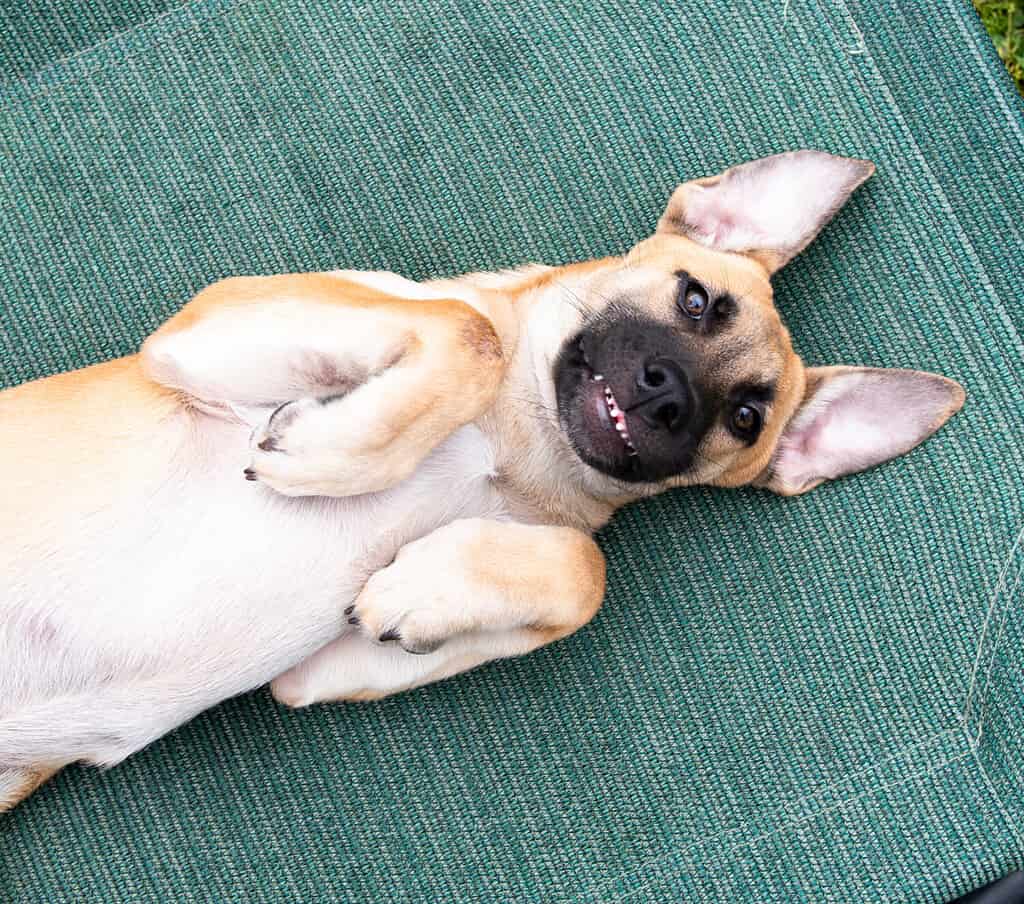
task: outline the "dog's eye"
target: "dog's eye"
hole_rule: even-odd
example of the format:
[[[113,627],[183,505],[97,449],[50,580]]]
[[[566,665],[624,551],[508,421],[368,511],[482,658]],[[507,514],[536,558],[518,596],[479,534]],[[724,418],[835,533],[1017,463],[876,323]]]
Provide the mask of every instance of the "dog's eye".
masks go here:
[[[741,404],[733,410],[730,420],[730,425],[734,433],[744,440],[751,441],[759,434],[762,424],[762,416],[759,410],[751,405]]]
[[[679,306],[686,315],[692,319],[699,320],[707,310],[708,304],[708,296],[702,287],[695,283],[689,282],[679,297]]]

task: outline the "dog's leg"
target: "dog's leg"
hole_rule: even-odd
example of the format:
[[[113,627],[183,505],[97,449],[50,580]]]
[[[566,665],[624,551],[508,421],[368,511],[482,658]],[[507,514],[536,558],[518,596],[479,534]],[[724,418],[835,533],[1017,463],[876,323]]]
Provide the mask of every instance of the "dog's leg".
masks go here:
[[[301,274],[284,276],[231,278],[210,286],[145,342],[142,353],[145,370],[157,382],[185,393],[205,407],[229,411],[261,406],[279,406],[253,437],[250,475],[289,495],[348,495],[383,489],[408,476],[431,449],[458,427],[478,417],[492,403],[504,372],[504,352],[493,326],[486,317],[463,302],[439,297],[427,288],[392,275]]]
[[[21,801],[27,797],[59,771],[61,767],[43,766],[32,768],[4,768],[0,765],[0,813],[10,810]]]
[[[361,630],[343,636],[271,683],[276,698],[293,706],[320,701],[373,699],[453,675],[495,658],[520,655],[569,634],[588,622],[600,606],[604,591],[604,558],[592,538],[571,528],[526,525],[474,519],[456,521],[403,548],[393,563],[370,578],[349,614]]]

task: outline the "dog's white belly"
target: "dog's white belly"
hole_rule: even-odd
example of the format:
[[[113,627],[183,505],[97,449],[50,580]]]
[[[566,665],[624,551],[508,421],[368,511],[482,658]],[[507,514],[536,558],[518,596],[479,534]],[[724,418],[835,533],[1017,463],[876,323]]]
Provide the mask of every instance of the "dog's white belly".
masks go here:
[[[7,717],[55,699],[115,690],[150,698],[153,718],[173,724],[153,725],[133,739],[125,736],[122,747],[133,747],[219,700],[269,681],[348,628],[343,612],[371,573],[389,563],[402,545],[460,517],[504,517],[504,502],[492,482],[492,453],[485,436],[473,425],[461,429],[433,452],[412,477],[387,492],[345,499],[287,498],[242,477],[248,430],[210,420],[189,448],[171,456],[177,464],[158,485],[119,495],[120,502],[89,515],[50,549],[22,550],[0,604],[0,735]],[[187,697],[187,703],[161,718],[160,698]],[[126,749],[99,757],[108,760],[133,752]]]

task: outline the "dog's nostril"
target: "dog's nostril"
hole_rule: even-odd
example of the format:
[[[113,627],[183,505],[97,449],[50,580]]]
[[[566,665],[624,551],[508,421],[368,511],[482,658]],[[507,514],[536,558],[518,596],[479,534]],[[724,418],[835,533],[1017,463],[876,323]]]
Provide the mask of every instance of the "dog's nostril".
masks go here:
[[[678,420],[681,413],[679,405],[674,402],[669,402],[658,407],[654,413],[655,419],[668,428],[674,427]]]
[[[655,358],[644,362],[639,368],[635,376],[637,391],[629,410],[635,412],[651,429],[676,431],[688,417],[691,404],[687,377],[681,366],[671,359]]]
[[[657,388],[663,385],[666,380],[666,376],[664,372],[660,367],[648,365],[643,368],[643,382],[646,388]]]

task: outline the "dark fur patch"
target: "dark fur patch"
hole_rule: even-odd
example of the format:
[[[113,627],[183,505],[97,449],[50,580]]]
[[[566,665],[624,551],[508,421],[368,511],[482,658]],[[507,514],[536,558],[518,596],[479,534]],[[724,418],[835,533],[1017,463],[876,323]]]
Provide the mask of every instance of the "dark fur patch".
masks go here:
[[[491,360],[501,359],[503,355],[500,341],[491,323],[481,316],[475,316],[464,321],[460,327],[460,339],[479,356]]]
[[[319,353],[313,353],[308,355],[299,369],[300,379],[313,387],[327,389],[338,395],[346,394],[364,382],[369,376],[365,369],[348,362],[343,368],[335,357]]]

